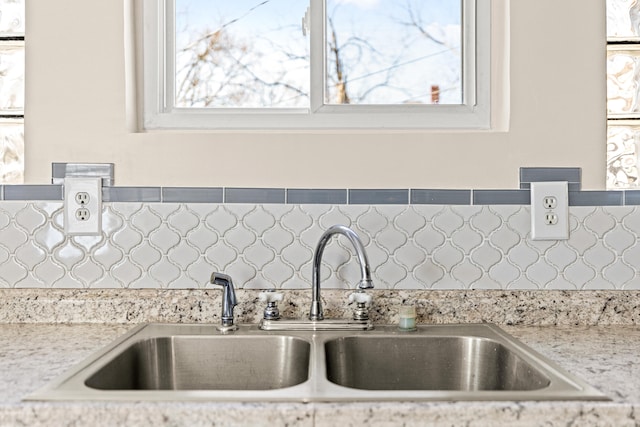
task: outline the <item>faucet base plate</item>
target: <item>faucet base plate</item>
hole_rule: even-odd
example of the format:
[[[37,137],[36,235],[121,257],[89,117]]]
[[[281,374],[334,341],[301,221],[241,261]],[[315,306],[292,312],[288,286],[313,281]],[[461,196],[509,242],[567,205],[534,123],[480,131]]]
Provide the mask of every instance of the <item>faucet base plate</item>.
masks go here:
[[[329,330],[333,331],[348,330],[370,330],[374,328],[373,323],[369,320],[326,319],[322,320],[292,319],[287,319],[271,320],[263,319],[260,323],[259,329],[267,331],[318,331]]]

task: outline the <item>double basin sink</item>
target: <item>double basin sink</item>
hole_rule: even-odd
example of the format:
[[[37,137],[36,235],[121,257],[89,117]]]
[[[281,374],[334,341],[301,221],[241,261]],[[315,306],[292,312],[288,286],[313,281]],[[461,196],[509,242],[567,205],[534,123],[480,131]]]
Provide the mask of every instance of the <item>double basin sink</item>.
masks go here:
[[[419,326],[415,332],[402,332],[391,326],[379,326],[369,331],[307,331],[265,332],[255,326],[243,325],[236,331],[226,334],[218,332],[214,326],[174,324],[150,324],[137,327],[67,373],[27,398],[31,400],[148,400],[285,401],[310,402],[316,401],[467,400],[609,400],[604,395],[495,326],[488,324],[471,324]]]

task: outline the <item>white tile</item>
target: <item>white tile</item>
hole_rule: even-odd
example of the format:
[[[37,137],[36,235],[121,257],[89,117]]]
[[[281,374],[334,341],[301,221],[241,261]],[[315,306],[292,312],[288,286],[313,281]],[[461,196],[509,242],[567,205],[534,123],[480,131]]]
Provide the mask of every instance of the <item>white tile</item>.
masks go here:
[[[277,263],[273,263],[266,265],[264,269],[261,270],[261,273],[267,283],[274,287],[278,287],[282,284],[288,282],[292,280],[296,277],[294,268],[287,264],[288,263],[279,262]]]
[[[443,266],[447,271],[451,271],[453,267],[463,261],[464,257],[464,253],[459,249],[455,247],[449,242],[445,242],[442,246],[436,249],[433,254],[433,260],[437,263]]]
[[[519,278],[522,274],[521,270],[516,267],[512,264],[504,257],[501,261],[494,265],[489,269],[489,277],[496,282],[500,284],[501,288],[507,288],[509,284],[513,282]]]
[[[255,243],[258,237],[253,232],[248,229],[239,226],[227,231],[223,236],[224,242],[232,247],[239,253],[241,253],[245,250],[251,245]]]
[[[451,273],[454,278],[460,282],[466,287],[469,287],[473,284],[478,281],[482,278],[483,272],[478,266],[473,264],[469,259],[464,259],[463,261],[455,265],[452,269]]]
[[[284,249],[292,245],[295,241],[295,235],[290,231],[286,229],[278,223],[271,228],[265,231],[262,235],[262,240],[264,244],[268,246],[274,250],[276,254],[281,254]]]
[[[127,288],[131,287],[131,284],[136,282],[141,278],[143,273],[142,268],[125,258],[124,260],[116,265],[110,269],[110,273],[112,276],[122,287]]]
[[[38,228],[42,226],[47,222],[47,218],[44,213],[41,212],[36,209],[35,205],[31,204],[24,206],[26,207],[15,214],[15,220],[17,225],[24,229],[25,232],[29,234],[33,234]]]
[[[149,234],[149,243],[159,250],[160,250],[162,254],[166,254],[170,250],[179,244],[181,240],[180,234],[172,230],[167,227],[166,223],[164,223]]]
[[[18,227],[15,223],[12,223],[2,229],[0,235],[0,244],[6,248],[13,253],[21,246],[25,244],[29,241],[30,236]]]
[[[162,218],[151,209],[148,207],[143,207],[131,217],[130,224],[132,226],[137,230],[141,232],[143,236],[148,237],[150,233],[156,230],[162,223]]]
[[[296,207],[285,214],[281,219],[281,224],[283,228],[289,230],[298,236],[305,230],[311,227],[314,223],[313,218],[310,213],[303,211],[300,207]]]
[[[71,271],[71,275],[77,278],[84,286],[88,286],[102,278],[105,274],[105,270],[90,258],[86,258],[74,266]]]
[[[237,259],[238,253],[233,249],[226,245],[222,244],[218,244],[211,247],[206,251],[205,255],[207,260],[211,263],[212,267],[215,271],[223,271],[226,267]],[[239,281],[237,285],[241,285]]]
[[[175,282],[179,280],[181,276],[181,269],[177,266],[167,261],[164,257],[161,262],[156,263],[149,268],[148,271],[149,275],[157,281],[161,287],[170,287]]]
[[[386,228],[378,233],[376,237],[376,242],[384,248],[389,254],[393,254],[399,249],[406,245],[407,241],[406,235],[398,230],[393,228]]]
[[[25,266],[31,271],[40,263],[46,259],[47,255],[44,249],[39,246],[32,240],[17,248],[16,253],[15,252],[16,257]]]
[[[452,209],[447,207],[441,212],[433,218],[432,223],[434,227],[445,234],[450,236],[452,233],[462,227],[464,223],[463,217],[458,213]]]
[[[181,269],[185,270],[192,264],[197,261],[200,257],[200,252],[196,249],[191,246],[185,241],[181,241],[175,246],[170,249],[167,254],[168,260],[173,263],[180,267]]]
[[[494,287],[510,288],[580,289],[597,287],[623,289],[636,287],[640,276],[640,209],[627,207],[571,207],[571,238],[566,241],[533,242],[529,240],[530,216],[528,206],[377,206],[166,204],[118,203],[105,204],[103,211],[103,236],[65,237],[62,231],[62,202],[0,202],[0,286],[87,287],[93,286],[152,287],[204,287],[213,270],[234,271],[236,286],[303,288],[310,285],[313,251],[321,235],[329,226],[341,223],[353,226],[365,244],[377,288],[425,288],[446,289]],[[326,249],[322,271],[323,286],[348,287],[359,280],[359,270],[350,243],[345,239],[336,239]]]
[[[634,278],[636,274],[633,268],[632,268],[621,260],[619,260],[603,268],[602,275],[604,279],[613,284],[616,289],[622,289],[625,284],[631,282]]]
[[[258,240],[257,242],[247,249],[243,254],[245,258],[257,271],[261,271],[265,266],[275,260],[276,256],[275,252]]]
[[[627,249],[633,246],[636,242],[637,237],[628,230],[621,226],[613,229],[605,234],[603,240],[606,245],[616,251],[616,255],[620,255]]]
[[[503,226],[503,222],[500,216],[490,210],[488,206],[483,206],[481,211],[472,216],[470,220],[470,223],[473,228],[480,231],[487,236],[489,235]]]
[[[503,258],[502,253],[497,249],[488,244],[484,244],[474,249],[471,253],[471,258],[472,262],[476,264],[482,268],[484,272],[488,272],[494,265],[500,262]]]
[[[44,287],[52,287],[55,283],[61,279],[67,274],[67,270],[49,258],[38,264],[33,270],[33,275],[43,283]]]
[[[527,268],[525,272],[526,276],[529,280],[537,285],[537,288],[542,289],[546,286],[552,281],[560,275],[558,269],[549,264],[541,257],[537,262]]]
[[[483,235],[476,230],[472,229],[470,225],[465,223],[463,226],[456,230],[451,234],[451,240],[454,245],[463,250],[465,254],[469,254],[473,250],[479,247],[483,242]]]
[[[216,232],[201,224],[196,228],[192,229],[187,235],[185,240],[191,245],[196,248],[201,252],[199,253],[204,253],[210,248],[216,244],[219,240],[218,234]]]
[[[573,263],[578,259],[578,255],[576,251],[565,242],[558,242],[558,244],[546,251],[545,256],[548,262],[555,266],[559,271],[564,271],[565,268]]]
[[[595,270],[590,266],[584,263],[583,259],[578,259],[577,261],[566,268],[564,272],[564,277],[570,282],[578,289],[582,289],[587,283],[596,278],[597,275]]]
[[[616,257],[614,252],[603,244],[602,241],[599,241],[590,248],[585,251],[584,256],[584,261],[596,269],[597,272],[601,272],[603,268],[611,264],[615,261]]]
[[[413,237],[418,230],[422,229],[426,225],[427,221],[424,215],[419,213],[412,207],[410,207],[401,212],[398,216],[394,218],[394,225],[399,229],[406,233],[409,237]]]
[[[388,229],[389,225],[389,220],[383,215],[375,209],[371,208],[365,213],[357,217],[356,223],[358,227],[362,230],[369,236],[374,238],[381,232]]]
[[[86,255],[84,252],[74,245],[73,245],[69,239],[63,245],[59,246],[53,251],[56,261],[63,265],[67,270],[71,270],[74,265],[82,261]]]
[[[602,238],[606,233],[613,229],[616,225],[616,220],[610,215],[609,215],[603,211],[603,208],[599,207],[590,215],[585,218],[583,223],[586,229],[596,234],[598,238]]]
[[[272,228],[276,225],[276,218],[270,213],[266,211],[260,206],[254,210],[243,217],[243,224],[247,227],[251,229],[257,236],[261,236],[268,230]]]
[[[168,221],[169,227],[175,230],[179,233],[181,237],[185,237],[192,231],[200,226],[200,218],[193,211],[188,210],[186,206],[181,206],[179,210],[175,211],[169,216]]]
[[[235,227],[238,223],[238,218],[234,215],[229,212],[223,207],[219,206],[216,210],[212,212],[207,215],[204,222],[205,222],[208,228],[216,232],[220,236],[224,235],[225,232]]]
[[[145,242],[139,246],[135,248],[131,251],[131,260],[136,264],[140,266],[144,271],[148,271],[153,265],[159,262],[162,258],[162,253],[156,248],[151,245],[147,242]]]

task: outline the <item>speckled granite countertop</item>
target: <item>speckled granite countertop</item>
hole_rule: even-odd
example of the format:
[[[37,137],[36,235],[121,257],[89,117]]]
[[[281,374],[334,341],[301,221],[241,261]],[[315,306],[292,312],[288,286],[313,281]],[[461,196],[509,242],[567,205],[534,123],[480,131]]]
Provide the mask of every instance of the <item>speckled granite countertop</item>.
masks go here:
[[[505,330],[610,396],[613,402],[493,402],[367,403],[320,403],[306,404],[284,403],[160,403],[138,402],[127,403],[107,402],[22,402],[21,398],[40,387],[130,328],[124,325],[100,325],[2,324],[0,328],[0,371],[3,385],[0,389],[0,425],[52,426],[57,425],[117,425],[260,426],[332,426],[391,425],[483,426],[487,425],[532,426],[536,425],[609,426],[634,426],[640,424],[640,416],[635,414],[640,408],[640,364],[636,363],[640,346],[640,328],[629,326],[552,327],[504,326]]]
[[[378,323],[394,323],[397,305],[407,303],[416,304],[420,323],[492,322],[612,398],[612,402],[445,402],[299,403],[71,402],[23,402],[22,398],[50,381],[139,323],[154,322],[216,323],[219,312],[219,293],[206,290],[187,291],[73,290],[0,290],[0,426],[100,426],[104,425],[149,426],[342,426],[501,426],[640,426],[640,327],[637,323],[640,318],[640,291],[559,292],[499,291],[381,291],[375,295],[374,320]],[[244,322],[254,322],[261,314],[254,291],[241,291],[237,317]],[[298,315],[307,307],[308,291],[291,291],[285,297],[282,310],[289,315]],[[323,292],[330,317],[343,315],[344,292]]]

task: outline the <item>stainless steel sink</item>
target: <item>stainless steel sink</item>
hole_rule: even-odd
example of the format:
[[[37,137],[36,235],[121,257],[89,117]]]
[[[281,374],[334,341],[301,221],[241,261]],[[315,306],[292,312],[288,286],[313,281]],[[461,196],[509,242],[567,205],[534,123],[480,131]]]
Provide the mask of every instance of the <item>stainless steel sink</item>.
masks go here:
[[[265,332],[254,326],[243,325],[234,333],[222,334],[214,326],[150,324],[138,327],[40,390],[29,396],[25,400],[200,400],[233,401],[299,401],[444,400],[608,400],[606,396],[518,341],[496,326],[485,324],[438,325],[420,326],[416,332],[401,332],[391,326],[378,326],[372,331],[292,331]]]
[[[326,354],[327,378],[332,382],[343,386],[367,390],[447,390],[472,392],[481,390],[518,391],[540,390],[550,386],[550,378],[502,344],[493,340],[469,336],[457,337],[427,337],[426,336],[382,337],[363,336],[338,338],[325,344]]]
[[[308,380],[310,343],[302,339],[285,336],[234,337],[184,336],[172,336],[146,339],[132,344],[87,379],[85,383],[88,387],[106,390],[267,390],[294,386]]]

